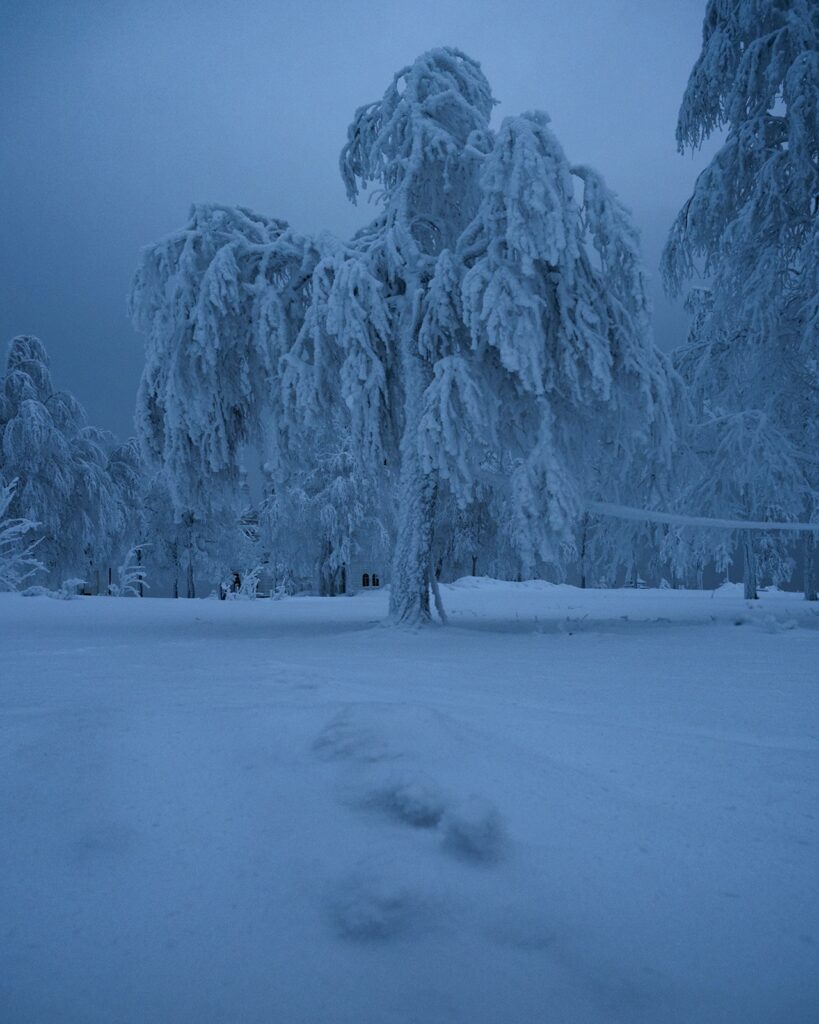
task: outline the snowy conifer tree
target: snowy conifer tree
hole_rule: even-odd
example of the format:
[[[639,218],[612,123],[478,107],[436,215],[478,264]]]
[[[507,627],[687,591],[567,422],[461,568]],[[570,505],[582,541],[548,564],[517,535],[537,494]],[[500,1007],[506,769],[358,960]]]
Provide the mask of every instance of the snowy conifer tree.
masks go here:
[[[349,434],[341,427],[338,433],[313,439],[311,456],[300,471],[294,470],[286,482],[276,485],[271,482],[270,491],[260,509],[261,544],[268,561],[274,565],[286,566],[298,577],[316,578],[319,595],[332,596],[346,592],[346,571],[363,540],[368,544],[367,555],[377,560],[389,549],[390,496],[385,473],[366,474],[352,450]]]
[[[681,359],[696,404],[735,430],[749,426],[748,444],[760,436],[756,425],[764,423],[777,444],[764,444],[763,451],[779,465],[763,466],[764,474],[777,474],[790,493],[780,495],[780,505],[808,519],[815,515],[819,488],[819,341],[819,113],[819,7],[811,0],[708,0],[704,22],[702,51],[690,76],[680,112],[676,135],[680,150],[695,148],[718,128],[726,131],[725,143],[697,181],[693,193],[674,223],[663,259],[664,276],[671,293],[678,293],[699,270],[708,280],[709,291],[699,303],[695,341]]]
[[[789,439],[759,412],[749,412],[716,416],[692,428],[692,453],[698,465],[689,478],[691,488],[682,494],[682,508],[693,515],[756,522],[784,522],[796,520],[804,507],[804,474],[793,453]],[[741,550],[745,597],[755,600],[762,577],[768,578],[777,585],[790,577],[793,567],[788,551],[789,535],[761,531],[690,528],[678,527],[668,545],[671,551],[678,544],[674,557],[681,568],[692,561],[703,566],[712,560],[719,571],[727,570],[737,546]]]

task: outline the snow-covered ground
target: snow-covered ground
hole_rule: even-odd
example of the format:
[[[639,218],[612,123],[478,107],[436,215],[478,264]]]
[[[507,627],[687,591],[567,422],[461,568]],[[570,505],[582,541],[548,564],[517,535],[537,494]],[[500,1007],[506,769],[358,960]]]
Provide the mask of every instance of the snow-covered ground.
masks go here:
[[[796,595],[767,594],[752,608],[736,592],[600,591],[468,579],[442,589],[453,625],[416,634],[382,627],[386,596],[241,602],[0,597],[0,1020],[5,1024],[410,1024],[816,1022],[819,1013],[819,613]]]

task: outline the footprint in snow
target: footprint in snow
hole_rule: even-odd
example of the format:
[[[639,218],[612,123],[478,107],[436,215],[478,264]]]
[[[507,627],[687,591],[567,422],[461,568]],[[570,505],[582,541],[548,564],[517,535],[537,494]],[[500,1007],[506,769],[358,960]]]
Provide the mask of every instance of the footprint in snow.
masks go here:
[[[338,880],[327,895],[327,909],[336,932],[341,938],[364,942],[377,942],[427,931],[434,921],[434,902],[418,888],[404,878],[399,870],[390,872],[378,867],[364,865]]]
[[[414,828],[439,829],[445,851],[466,860],[486,863],[498,861],[503,857],[507,844],[506,832],[500,813],[490,801],[477,795],[458,800],[448,797],[435,782],[421,773],[394,776],[383,784],[369,791],[364,800],[364,804]]]
[[[448,797],[434,781],[421,773],[404,773],[390,778],[384,783],[370,790],[364,797],[363,805],[380,811],[393,819],[416,828],[440,829],[444,851],[466,860],[487,863],[498,861],[503,857],[508,842],[502,818],[496,807],[488,799],[475,795],[459,800]]]
[[[440,825],[442,831],[444,850],[465,860],[486,863],[496,862],[503,858],[507,845],[506,831],[501,816],[493,804],[485,798],[473,795],[448,807],[443,814]]]
[[[392,748],[380,731],[368,723],[359,721],[345,709],[338,713],[322,730],[313,742],[313,750],[322,760],[348,760],[366,764],[392,759],[399,756]]]
[[[419,772],[398,769],[396,773],[375,784],[363,796],[352,801],[374,809],[393,819],[417,829],[437,829],[443,852],[464,861],[486,865],[501,861],[507,852],[508,841],[503,820],[496,807],[484,797],[473,795],[463,799],[455,799],[445,794],[435,781]],[[358,704],[345,706],[328,722],[313,742],[313,752],[323,760],[349,762],[358,768],[370,769],[381,762],[401,760],[406,756],[405,749],[395,740],[417,729],[429,742],[430,728],[450,730],[450,725],[439,714],[407,705]],[[375,900],[373,917],[384,917],[383,929],[392,927],[387,922],[403,915],[389,900]]]
[[[387,760],[395,760],[404,756],[409,742],[415,748],[438,750],[457,741],[462,729],[450,716],[434,709],[408,702],[365,702],[350,703],[341,707],[326,724],[313,743],[313,751],[324,760],[346,760],[363,764]]]
[[[364,800],[366,806],[379,810],[394,819],[417,828],[431,828],[438,825],[446,811],[446,798],[434,782],[421,774],[396,776],[368,792]]]

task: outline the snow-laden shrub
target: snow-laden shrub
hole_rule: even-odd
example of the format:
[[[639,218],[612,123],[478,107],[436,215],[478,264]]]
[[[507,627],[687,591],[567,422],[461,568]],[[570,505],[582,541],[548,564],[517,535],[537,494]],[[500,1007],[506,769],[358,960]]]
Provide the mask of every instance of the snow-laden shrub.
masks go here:
[[[59,588],[53,589],[43,586],[32,586],[22,591],[22,596],[29,597],[45,596],[53,599],[64,600],[72,600],[80,596],[88,582],[81,578],[70,578],[63,581]]]
[[[262,566],[258,565],[252,569],[239,573],[240,582],[238,587],[234,587],[234,578],[229,578],[223,581],[221,585],[222,592],[227,600],[253,600],[257,599]]]
[[[108,591],[109,596],[122,597],[132,597],[141,596],[142,589],[150,589],[146,579],[146,571],[141,563],[141,553],[148,545],[138,544],[131,547],[128,551],[124,561],[117,569],[117,581],[109,584]]]

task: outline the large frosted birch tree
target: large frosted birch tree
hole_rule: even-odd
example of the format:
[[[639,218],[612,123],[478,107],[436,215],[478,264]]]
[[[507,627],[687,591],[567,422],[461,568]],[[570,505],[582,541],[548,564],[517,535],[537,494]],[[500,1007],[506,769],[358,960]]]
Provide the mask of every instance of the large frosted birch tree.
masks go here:
[[[669,371],[648,340],[648,308],[636,234],[623,207],[591,169],[570,166],[542,112],[506,119],[496,133],[490,127],[492,93],[478,63],[454,48],[430,50],[395,75],[382,98],[356,111],[339,164],[351,201],[372,185],[381,204],[376,218],[348,241],[302,239],[280,222],[225,208],[196,208],[188,229],[145,251],[132,295],[134,319],[149,339],[138,421],[145,450],[164,466],[179,508],[207,504],[210,491],[235,479],[240,445],[260,444],[279,493],[297,478],[296,463],[313,458],[328,433],[343,431],[363,479],[376,476],[392,490],[397,513],[389,605],[392,621],[415,625],[429,620],[436,586],[432,562],[437,508],[491,503],[508,511],[506,532],[527,568],[566,555],[591,485],[627,477],[627,467],[652,450],[660,463],[667,453]]]
[[[430,592],[435,586],[432,558],[436,502],[444,487],[466,508],[489,486],[504,493],[513,539],[524,567],[559,560],[572,545],[575,521],[582,512],[594,465],[612,480],[615,464],[620,478],[637,453],[667,454],[669,370],[648,339],[648,308],[635,231],[625,210],[593,170],[570,166],[542,112],[506,119],[496,134],[488,128],[492,93],[478,65],[459,51],[444,49],[428,53],[397,74],[381,100],[358,110],[340,161],[351,199],[370,181],[382,186],[383,215],[319,266],[312,305],[288,372],[297,399],[340,379],[343,398],[352,409],[361,453],[399,463],[397,534],[391,584],[392,620],[414,624],[431,618]]]

